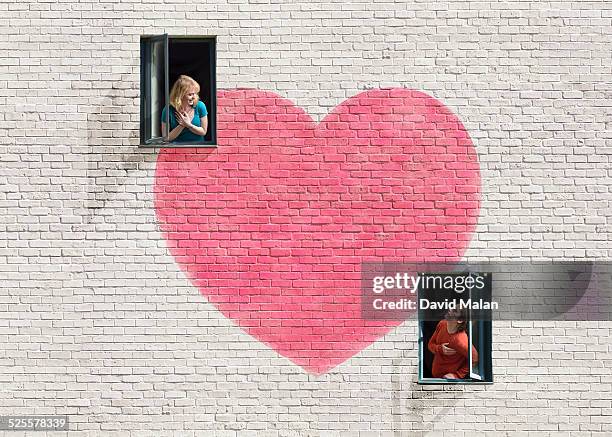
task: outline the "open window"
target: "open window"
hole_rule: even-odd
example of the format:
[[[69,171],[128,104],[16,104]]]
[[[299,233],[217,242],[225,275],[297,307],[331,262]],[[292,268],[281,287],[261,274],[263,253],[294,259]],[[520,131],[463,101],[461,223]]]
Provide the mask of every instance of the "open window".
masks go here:
[[[215,147],[217,142],[216,121],[216,37],[176,36],[163,35],[141,36],[141,103],[140,144],[144,146],[187,147]],[[199,87],[197,98],[184,104],[183,108],[188,108],[187,115],[195,129],[191,130],[185,127],[173,131],[179,125],[173,100],[177,96],[172,93],[173,87],[180,75],[192,78]]]
[[[455,272],[451,273],[430,273],[424,274],[418,290],[419,342],[419,384],[492,383],[492,332],[491,309],[488,305],[491,301],[491,274],[487,273]]]

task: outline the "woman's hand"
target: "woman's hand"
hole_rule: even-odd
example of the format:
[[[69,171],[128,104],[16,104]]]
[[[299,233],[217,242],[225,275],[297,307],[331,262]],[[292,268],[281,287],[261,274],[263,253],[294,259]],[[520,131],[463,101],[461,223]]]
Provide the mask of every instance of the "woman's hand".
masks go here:
[[[180,113],[182,112],[175,111],[175,116],[178,124],[183,127],[188,128],[191,126],[191,121],[187,113],[185,112]]]
[[[441,346],[441,350],[443,354],[448,356],[455,355],[457,352],[453,349],[449,347],[448,348],[448,343],[443,343]]]
[[[460,379],[457,374],[452,373],[448,373],[443,376],[444,379]]]

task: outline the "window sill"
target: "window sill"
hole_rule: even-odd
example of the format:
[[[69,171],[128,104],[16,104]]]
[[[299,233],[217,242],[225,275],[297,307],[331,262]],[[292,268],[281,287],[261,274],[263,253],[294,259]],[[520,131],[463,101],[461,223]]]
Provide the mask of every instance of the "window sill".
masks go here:
[[[159,142],[153,143],[154,142],[146,144],[139,144],[139,147],[144,148],[217,148],[218,146],[217,144],[207,143],[189,143],[185,142],[175,143],[167,143]]]
[[[423,385],[440,385],[449,384],[454,385],[458,384],[475,385],[490,385],[494,383],[491,381],[484,381],[472,379],[455,379],[433,378],[421,378],[418,380],[418,384]]]

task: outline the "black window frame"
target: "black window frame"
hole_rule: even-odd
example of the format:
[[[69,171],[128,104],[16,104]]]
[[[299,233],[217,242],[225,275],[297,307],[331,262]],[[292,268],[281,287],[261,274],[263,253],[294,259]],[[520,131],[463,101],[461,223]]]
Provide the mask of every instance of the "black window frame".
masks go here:
[[[140,130],[139,147],[190,148],[217,148],[217,100],[216,69],[217,57],[216,53],[217,37],[213,35],[171,35],[170,34],[141,35],[140,41]],[[211,100],[208,107],[208,128],[211,139],[198,142],[168,142],[168,132],[164,135],[147,139],[147,125],[151,120],[151,112],[148,107],[151,97],[151,71],[150,67],[152,50],[152,44],[162,42],[164,46],[164,108],[166,108],[166,126],[169,126],[169,95],[171,84],[169,83],[170,77],[170,40],[196,40],[207,44],[209,48],[210,64],[210,78]]]
[[[431,320],[425,317],[423,311],[419,308],[418,313],[418,384],[425,385],[458,384],[466,384],[470,385],[477,384],[493,384],[492,353],[492,321],[491,316],[487,319],[480,317],[476,320],[472,320],[472,310],[467,310],[468,320],[466,321],[467,325],[468,344],[473,345],[472,337],[473,339],[474,325],[478,328],[478,342],[477,349],[479,356],[479,363],[478,361],[479,373],[475,372],[472,360],[472,348],[468,348],[468,364],[469,368],[468,375],[463,379],[451,379],[428,377],[424,377],[425,351],[428,347],[427,343],[431,337],[425,338],[424,329],[424,323]],[[428,275],[465,275],[465,272],[427,272]],[[417,289],[417,298],[419,303],[422,296],[422,288]],[[467,298],[472,298],[472,292],[468,288],[467,293]],[[474,275],[486,273],[471,273]],[[488,311],[489,316],[492,314]]]

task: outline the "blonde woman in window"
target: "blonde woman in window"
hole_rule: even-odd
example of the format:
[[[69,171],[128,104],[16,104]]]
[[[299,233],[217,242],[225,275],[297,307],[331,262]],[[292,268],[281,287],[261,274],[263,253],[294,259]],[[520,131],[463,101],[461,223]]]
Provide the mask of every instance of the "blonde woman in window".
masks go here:
[[[198,94],[200,90],[199,84],[191,77],[181,74],[172,87],[170,94],[170,107],[169,122],[170,126],[169,141],[173,142],[194,143],[203,141],[208,128],[207,109],[204,103],[199,100]],[[161,116],[162,135],[166,135],[167,131],[166,120],[166,108],[164,108]]]

